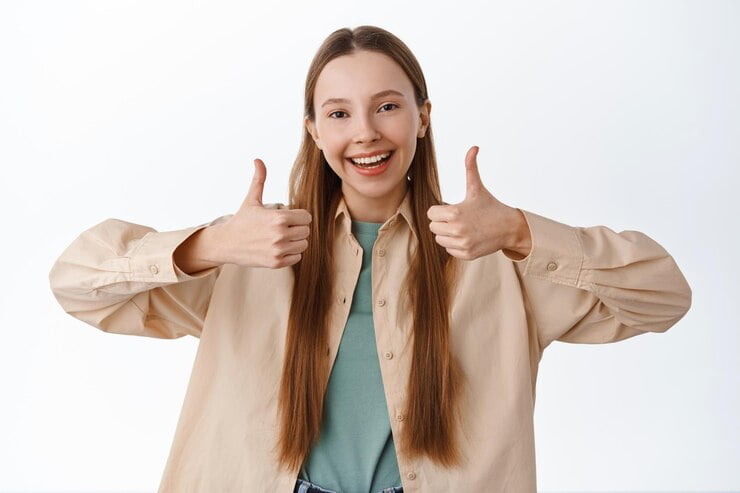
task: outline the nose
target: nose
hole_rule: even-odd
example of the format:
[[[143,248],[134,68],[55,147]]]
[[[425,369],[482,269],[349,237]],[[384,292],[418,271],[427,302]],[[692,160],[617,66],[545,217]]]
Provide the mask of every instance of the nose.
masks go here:
[[[379,139],[380,135],[371,117],[366,115],[355,118],[354,139],[355,143],[362,143],[373,142]]]

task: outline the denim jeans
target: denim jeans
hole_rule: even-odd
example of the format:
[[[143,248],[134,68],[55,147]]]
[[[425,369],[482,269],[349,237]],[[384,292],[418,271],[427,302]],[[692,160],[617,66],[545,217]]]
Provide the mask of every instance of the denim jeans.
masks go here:
[[[294,493],[338,493],[332,490],[325,489],[315,484],[303,479],[298,478],[294,489]],[[376,493],[403,493],[403,486],[397,486],[393,487],[386,488]]]

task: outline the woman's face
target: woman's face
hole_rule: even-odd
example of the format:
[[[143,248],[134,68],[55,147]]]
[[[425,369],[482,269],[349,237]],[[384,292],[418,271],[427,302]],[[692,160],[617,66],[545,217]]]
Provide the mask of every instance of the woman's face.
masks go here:
[[[416,149],[417,139],[423,137],[429,124],[431,104],[428,100],[420,107],[416,105],[412,83],[398,64],[385,54],[367,51],[358,51],[352,54],[335,58],[324,67],[318,78],[313,101],[315,122],[306,118],[306,125],[329,165],[342,181],[342,189],[352,216],[370,214],[377,223],[392,215],[405,194],[407,186],[406,176]],[[355,163],[350,158],[385,156],[389,156],[379,163]]]

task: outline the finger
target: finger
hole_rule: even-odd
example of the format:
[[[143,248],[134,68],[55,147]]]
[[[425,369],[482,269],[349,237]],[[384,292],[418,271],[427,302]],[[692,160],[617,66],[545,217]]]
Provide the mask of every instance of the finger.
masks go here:
[[[307,210],[303,209],[284,209],[279,212],[286,216],[291,227],[298,226],[309,225],[312,220],[312,216]]]
[[[292,254],[303,253],[306,249],[308,244],[308,240],[304,239],[300,239],[302,240],[290,241],[285,244],[285,248],[284,253],[285,255]]]
[[[457,216],[455,206],[443,205],[434,205],[429,208],[427,212],[427,216],[430,220],[434,221],[447,222],[453,221]]]
[[[300,261],[302,257],[300,253],[296,253],[298,254],[290,254],[283,256],[283,261],[285,265],[286,266],[290,266],[295,264]]]
[[[449,236],[440,235],[436,235],[435,240],[438,244],[446,248],[453,248],[457,249],[460,248],[460,239]]]
[[[465,162],[466,170],[466,198],[474,196],[477,193],[483,188],[483,184],[479,172],[477,164],[477,155],[479,150],[478,146],[472,146],[466,154]]]
[[[255,168],[251,183],[246,197],[244,200],[242,205],[256,205],[263,206],[262,198],[265,180],[266,178],[266,167],[261,159],[254,159]]]
[[[455,237],[459,235],[457,228],[454,224],[446,222],[432,221],[429,225],[430,231],[438,235],[442,236],[446,236]]]
[[[309,226],[305,225],[298,225],[296,226],[292,226],[288,228],[287,239],[293,241],[300,240],[308,238],[310,234],[310,230]]]
[[[470,259],[470,255],[466,252],[462,250],[453,248],[446,248],[447,253],[451,255],[452,256],[465,260],[469,260]]]

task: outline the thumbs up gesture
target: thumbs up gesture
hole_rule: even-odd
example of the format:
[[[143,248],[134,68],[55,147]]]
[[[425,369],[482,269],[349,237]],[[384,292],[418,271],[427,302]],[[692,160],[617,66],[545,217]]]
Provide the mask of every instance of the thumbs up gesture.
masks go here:
[[[301,260],[301,254],[308,247],[309,225],[312,219],[310,212],[303,209],[275,209],[265,208],[262,202],[262,197],[266,174],[265,164],[259,159],[254,159],[255,170],[249,190],[238,211],[224,223],[217,225],[215,233],[219,246],[218,259],[220,263],[230,263],[245,266],[280,268],[292,265]]]
[[[435,235],[435,241],[446,249],[450,255],[466,260],[472,260],[498,251],[502,249],[517,252],[509,255],[522,257],[528,255],[527,241],[531,245],[528,226],[522,212],[515,208],[510,207],[497,200],[485,187],[480,178],[477,163],[478,146],[472,146],[465,157],[466,177],[466,196],[462,203],[451,205],[436,205],[428,208],[427,215],[431,221],[429,227]]]

